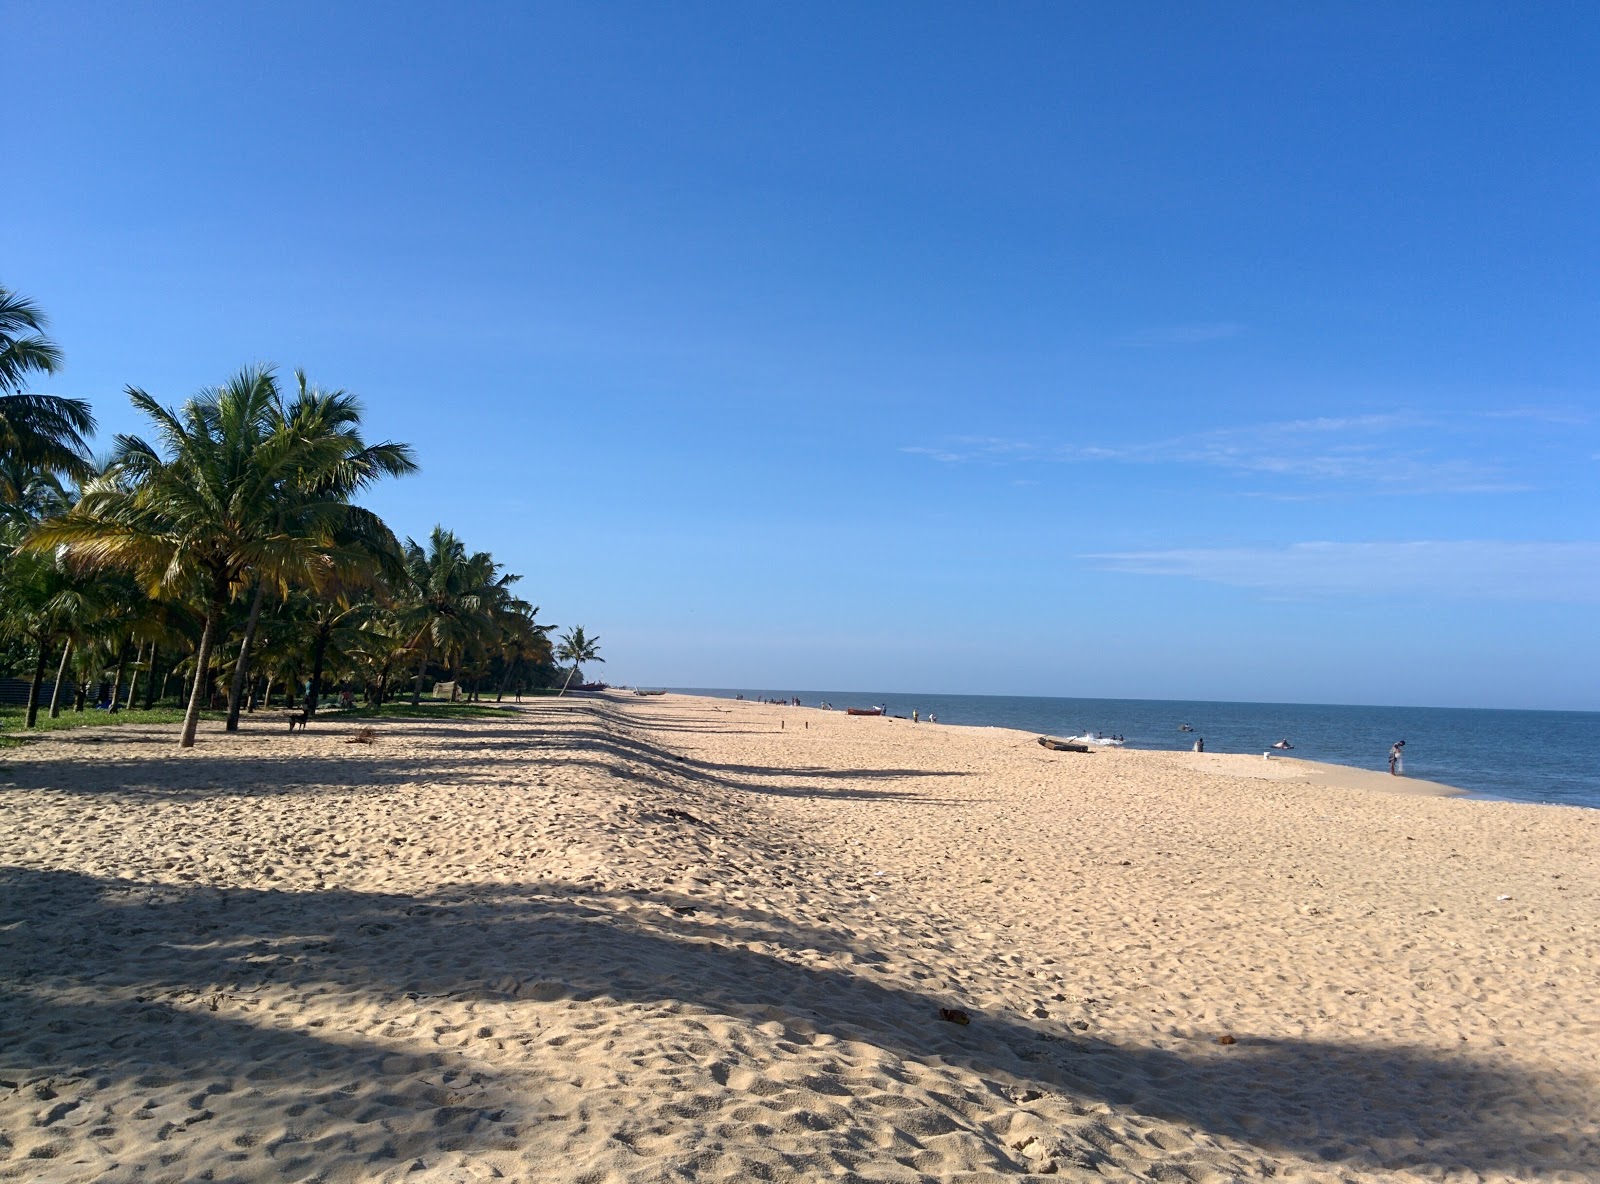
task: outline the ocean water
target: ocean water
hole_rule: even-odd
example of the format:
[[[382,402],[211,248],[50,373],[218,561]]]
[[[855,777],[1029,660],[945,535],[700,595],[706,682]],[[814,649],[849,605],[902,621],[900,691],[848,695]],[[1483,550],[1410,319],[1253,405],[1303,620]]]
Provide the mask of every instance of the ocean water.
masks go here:
[[[827,702],[838,708],[884,704],[892,715],[936,714],[940,725],[999,726],[1059,736],[1093,733],[1124,736],[1129,749],[1189,749],[1196,737],[1204,737],[1209,752],[1261,753],[1282,737],[1294,743],[1293,757],[1385,771],[1391,743],[1405,739],[1405,774],[1456,786],[1486,798],[1600,808],[1600,712],[1539,711],[998,696],[929,695],[766,688],[706,689],[682,688],[686,693],[751,699],[799,697],[807,707]],[[1193,734],[1178,731],[1180,722],[1194,726]]]

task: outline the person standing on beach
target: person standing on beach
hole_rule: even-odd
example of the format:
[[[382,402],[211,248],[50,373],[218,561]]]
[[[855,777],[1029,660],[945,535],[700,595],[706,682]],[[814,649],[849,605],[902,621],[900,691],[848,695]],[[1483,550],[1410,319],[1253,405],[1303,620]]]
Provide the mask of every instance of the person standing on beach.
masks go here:
[[[1389,770],[1392,775],[1403,775],[1403,749],[1405,745],[1405,740],[1399,740],[1392,746],[1389,755]]]

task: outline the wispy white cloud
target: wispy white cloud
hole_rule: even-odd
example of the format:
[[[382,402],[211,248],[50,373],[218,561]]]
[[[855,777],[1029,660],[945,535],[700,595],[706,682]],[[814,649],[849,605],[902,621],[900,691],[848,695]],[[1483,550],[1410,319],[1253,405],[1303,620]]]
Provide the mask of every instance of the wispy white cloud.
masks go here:
[[[957,437],[937,446],[909,446],[900,450],[946,463],[1004,464],[1036,461],[1205,466],[1259,479],[1269,487],[1240,490],[1253,496],[1292,497],[1362,494],[1503,493],[1527,489],[1495,464],[1441,453],[1440,445],[1457,436],[1435,421],[1405,412],[1348,416],[1324,416],[1229,427],[1122,445],[1086,444],[1054,445],[1047,442],[993,437]]]
[[[1272,478],[1288,478],[1344,486],[1358,491],[1392,493],[1461,493],[1506,492],[1522,488],[1495,467],[1463,458],[1438,456],[1429,442],[1438,436],[1427,420],[1404,413],[1335,417],[1319,417],[1219,429],[1115,448],[1070,448],[1061,450],[1068,459],[1201,465]]]
[[[1179,577],[1252,589],[1278,596],[1305,597],[1415,595],[1452,598],[1583,603],[1600,603],[1600,542],[1422,541],[1396,542],[1306,542],[1277,547],[1185,548],[1093,554],[1080,556],[1099,570],[1158,576]]]
[[[1572,427],[1585,426],[1594,422],[1596,417],[1593,413],[1569,406],[1528,405],[1479,412],[1483,418],[1502,420],[1525,420],[1557,426]]]
[[[944,446],[906,446],[899,450],[904,453],[924,456],[942,463],[953,464],[977,463],[1000,464],[1034,458],[1039,452],[1039,445],[1029,442],[987,436],[952,437]]]
[[[1201,344],[1236,337],[1246,332],[1246,326],[1233,322],[1204,322],[1145,328],[1118,339],[1118,345],[1145,348]]]

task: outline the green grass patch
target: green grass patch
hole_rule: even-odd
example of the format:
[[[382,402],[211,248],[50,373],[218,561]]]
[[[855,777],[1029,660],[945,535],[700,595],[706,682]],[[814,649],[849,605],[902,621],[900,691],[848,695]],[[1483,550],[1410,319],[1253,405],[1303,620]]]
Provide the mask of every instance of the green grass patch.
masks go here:
[[[41,707],[34,730],[25,730],[26,707],[0,704],[0,748],[21,746],[27,737],[55,731],[134,724],[180,724],[185,714],[183,707],[156,707],[150,710],[120,711],[114,714],[88,709],[81,713],[66,709],[55,719],[49,718],[47,706]],[[362,707],[346,710],[330,707],[325,700],[318,713],[318,719],[408,718],[422,719],[506,717],[513,703],[509,698],[503,707],[492,703],[438,702],[426,700],[414,708],[409,702],[387,703],[380,708]],[[224,720],[226,712],[205,710],[201,714],[202,720]],[[278,706],[258,708],[258,713],[280,714],[288,709]],[[248,721],[253,717],[246,713],[241,719]],[[524,691],[525,699],[536,693]]]
[[[65,709],[58,718],[50,718],[47,705],[41,707],[34,730],[25,729],[26,706],[0,705],[0,747],[16,747],[23,743],[26,737],[57,731],[132,724],[180,724],[184,717],[184,709],[173,707],[158,707],[147,711],[138,709],[113,713],[87,709],[81,713]],[[202,712],[202,719],[226,718],[223,712]]]

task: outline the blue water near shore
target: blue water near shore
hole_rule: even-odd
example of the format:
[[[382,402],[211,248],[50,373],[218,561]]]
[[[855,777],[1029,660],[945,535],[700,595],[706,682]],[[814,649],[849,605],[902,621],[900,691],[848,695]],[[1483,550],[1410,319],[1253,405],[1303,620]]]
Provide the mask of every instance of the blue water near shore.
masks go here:
[[[680,688],[687,693],[753,699],[798,697],[809,707],[825,701],[838,708],[884,704],[891,715],[936,714],[940,725],[998,726],[1060,736],[1097,732],[1125,737],[1129,749],[1186,749],[1201,735],[1209,752],[1261,753],[1282,737],[1294,743],[1293,757],[1385,771],[1390,744],[1405,739],[1405,774],[1454,786],[1488,798],[1600,808],[1600,712],[1577,712],[998,696],[924,695],[769,688],[731,689]],[[1180,722],[1194,726],[1193,734],[1178,731]]]

